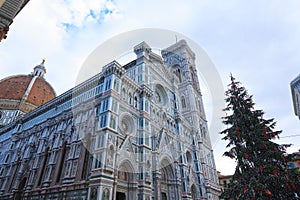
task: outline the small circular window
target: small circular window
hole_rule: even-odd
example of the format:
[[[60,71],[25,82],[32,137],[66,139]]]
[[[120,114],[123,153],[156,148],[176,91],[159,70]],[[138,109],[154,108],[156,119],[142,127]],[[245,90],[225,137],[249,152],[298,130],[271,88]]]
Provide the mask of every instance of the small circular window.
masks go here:
[[[130,135],[135,135],[136,131],[136,124],[134,118],[128,113],[122,113],[120,117],[120,120],[119,127],[123,134]]]
[[[156,103],[161,105],[166,106],[168,103],[168,99],[167,94],[163,86],[159,84],[158,83],[155,87],[154,95],[154,99]]]

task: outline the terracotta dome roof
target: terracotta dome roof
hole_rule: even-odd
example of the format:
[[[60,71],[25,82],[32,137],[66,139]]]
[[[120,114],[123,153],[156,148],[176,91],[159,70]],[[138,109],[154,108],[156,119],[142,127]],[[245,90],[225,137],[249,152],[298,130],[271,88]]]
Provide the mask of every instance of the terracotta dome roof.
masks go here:
[[[46,103],[56,97],[56,93],[50,84],[43,78],[38,76],[28,75],[18,75],[9,77],[0,80],[0,108],[9,109],[19,109],[26,113],[43,104]],[[25,106],[26,108],[22,108]]]

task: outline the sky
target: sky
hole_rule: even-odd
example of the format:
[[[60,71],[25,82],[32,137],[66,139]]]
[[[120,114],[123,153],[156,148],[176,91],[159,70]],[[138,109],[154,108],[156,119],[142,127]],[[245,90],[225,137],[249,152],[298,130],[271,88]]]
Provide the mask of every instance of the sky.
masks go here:
[[[300,150],[300,126],[299,119],[294,115],[290,87],[290,82],[300,74],[300,1],[294,0],[283,1],[275,0],[271,1],[263,0],[244,1],[236,0],[223,1],[219,0],[190,0],[182,1],[160,0],[144,1],[130,0],[126,1],[118,0],[109,1],[101,0],[46,0],[40,1],[32,0],[27,5],[18,15],[11,26],[7,39],[0,42],[0,79],[15,74],[29,74],[45,57],[47,70],[46,79],[54,88],[57,94],[61,94],[74,86],[79,73],[86,60],[93,51],[111,38],[136,29],[150,28],[170,30],[182,34],[196,43],[205,51],[213,63],[221,79],[225,90],[230,80],[228,75],[232,73],[247,89],[252,95],[257,109],[265,110],[265,118],[275,118],[278,130],[284,130],[278,143],[289,143],[294,144],[287,152],[294,152]],[[232,174],[234,170],[234,161],[223,156],[226,144],[219,135],[212,143],[217,169],[223,174]],[[205,90],[205,84],[201,84],[209,123],[211,118],[211,91]],[[221,126],[220,131],[225,128]],[[176,38],[174,34],[174,43]]]

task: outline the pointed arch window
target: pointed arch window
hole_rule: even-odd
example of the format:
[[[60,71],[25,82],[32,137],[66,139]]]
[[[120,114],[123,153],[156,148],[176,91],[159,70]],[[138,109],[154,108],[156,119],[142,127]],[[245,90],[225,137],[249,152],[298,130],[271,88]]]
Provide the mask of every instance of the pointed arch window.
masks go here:
[[[184,96],[182,96],[181,99],[181,104],[183,109],[187,108],[186,107],[186,101]]]
[[[178,68],[175,72],[175,73],[179,80],[179,83],[183,82],[182,81],[182,77],[181,70]]]
[[[133,98],[131,93],[129,93],[129,104],[133,105]]]
[[[137,108],[138,108],[138,100],[136,95],[134,98],[134,107]]]

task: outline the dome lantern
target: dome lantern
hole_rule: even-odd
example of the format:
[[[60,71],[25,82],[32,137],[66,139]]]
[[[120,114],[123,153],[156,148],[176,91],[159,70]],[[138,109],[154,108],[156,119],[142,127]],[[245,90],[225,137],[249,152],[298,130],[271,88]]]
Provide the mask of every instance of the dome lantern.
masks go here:
[[[44,64],[45,64],[46,59],[43,59],[41,64],[40,64],[35,67],[34,66],[34,71],[32,72],[33,76],[37,76],[43,78],[44,78],[44,74],[46,73],[46,69]]]

